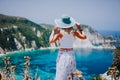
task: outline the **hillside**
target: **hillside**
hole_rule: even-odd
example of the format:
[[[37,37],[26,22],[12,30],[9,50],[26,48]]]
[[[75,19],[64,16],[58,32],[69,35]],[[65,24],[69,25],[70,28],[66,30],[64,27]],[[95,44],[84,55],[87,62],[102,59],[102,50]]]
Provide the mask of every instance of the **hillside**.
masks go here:
[[[111,48],[109,49],[114,48],[116,48],[114,46],[109,43],[115,40],[114,39],[112,36],[104,36],[99,33],[90,26],[88,25],[83,25],[82,23],[81,27],[82,27],[84,31],[87,36],[87,39],[85,40],[81,40],[77,39],[74,43],[74,47],[79,47],[84,48],[88,47],[86,48]]]
[[[37,49],[43,47],[57,47],[59,46],[59,42],[50,45],[49,42],[49,38],[51,31],[53,27],[53,25],[45,24],[40,24],[40,25],[33,22],[25,18],[13,16],[9,16],[1,14],[0,15],[0,46],[3,50],[8,51],[21,50],[33,48],[31,49]],[[86,48],[113,48],[113,47],[110,43],[113,39],[114,38],[110,37],[103,36],[100,34],[95,30],[90,27],[91,26],[81,24],[81,28],[82,27],[84,31],[87,36],[87,39],[83,41],[78,39],[76,39],[74,43],[74,47],[84,48],[88,47]]]
[[[8,16],[0,14],[0,48],[1,46],[4,50],[8,51],[17,50],[21,50],[29,48],[33,48],[48,47],[49,45],[48,41],[49,39],[50,38],[46,36],[49,36],[51,31],[48,31],[50,30],[44,28],[37,24],[25,18],[20,17]]]

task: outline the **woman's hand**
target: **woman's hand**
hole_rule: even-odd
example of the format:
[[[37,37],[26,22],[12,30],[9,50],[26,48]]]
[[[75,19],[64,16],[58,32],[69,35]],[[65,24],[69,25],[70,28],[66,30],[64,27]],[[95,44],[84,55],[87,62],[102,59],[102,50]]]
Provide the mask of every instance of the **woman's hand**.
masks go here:
[[[76,23],[76,25],[80,33],[82,34],[83,29],[81,28],[80,23]]]
[[[83,31],[81,35],[81,32],[75,31],[73,35],[81,39],[86,39],[87,38],[85,34],[84,33]]]
[[[60,31],[58,27],[56,25],[53,29],[55,35],[56,34],[60,32]]]
[[[54,31],[58,30],[58,27],[56,25],[53,29]]]

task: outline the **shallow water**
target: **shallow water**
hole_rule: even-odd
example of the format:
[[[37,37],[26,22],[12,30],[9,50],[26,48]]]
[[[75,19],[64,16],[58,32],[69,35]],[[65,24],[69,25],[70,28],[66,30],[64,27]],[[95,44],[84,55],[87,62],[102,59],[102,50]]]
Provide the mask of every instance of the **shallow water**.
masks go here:
[[[37,73],[39,78],[40,77],[42,80],[47,80],[48,76],[50,76],[51,80],[53,80],[55,76],[56,68],[56,59],[58,51],[58,49],[48,49],[44,50],[35,50],[29,51],[13,52],[16,54],[7,54],[6,56],[10,56],[10,59],[11,65],[16,65],[16,69],[15,73],[17,80],[21,80],[23,77],[24,64],[25,60],[24,61],[24,56],[29,56],[31,57],[30,64],[30,72],[31,74],[29,75],[34,76],[36,72]],[[90,80],[90,78],[97,75],[105,72],[112,63],[113,57],[113,53],[112,55],[113,51],[112,50],[104,49],[75,49],[74,51],[75,53],[77,65],[77,69],[82,71],[83,72],[83,76],[84,76],[86,80]],[[0,68],[3,68],[4,67],[2,59],[4,56],[2,57],[0,57]]]

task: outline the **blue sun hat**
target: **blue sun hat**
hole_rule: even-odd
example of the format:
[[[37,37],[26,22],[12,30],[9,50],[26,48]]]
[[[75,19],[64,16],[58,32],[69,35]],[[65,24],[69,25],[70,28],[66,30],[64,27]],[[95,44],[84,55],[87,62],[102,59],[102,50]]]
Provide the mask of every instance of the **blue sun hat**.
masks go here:
[[[76,22],[75,19],[67,15],[63,15],[60,19],[55,19],[55,22],[58,27],[63,28],[69,28],[75,25]]]

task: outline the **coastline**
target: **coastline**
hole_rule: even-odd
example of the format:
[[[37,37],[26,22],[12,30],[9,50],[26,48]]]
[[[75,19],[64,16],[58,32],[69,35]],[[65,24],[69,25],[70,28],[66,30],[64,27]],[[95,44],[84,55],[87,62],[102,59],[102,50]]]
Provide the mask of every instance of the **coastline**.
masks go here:
[[[54,49],[59,49],[61,47],[42,47],[38,49],[30,48],[28,48],[24,50],[19,50],[11,51],[7,51],[5,54],[13,54],[15,52],[28,51],[37,50],[41,50]],[[112,50],[117,48],[114,46],[109,46],[111,47],[105,46],[107,47],[103,46],[105,47],[101,46],[92,46],[94,47],[89,47],[91,49],[111,49]],[[82,48],[78,47],[73,47],[76,49],[80,49],[78,48],[83,49],[87,49],[88,47],[84,48],[86,47]],[[3,56],[4,54],[1,54],[0,56]]]
[[[5,52],[5,54],[1,54],[0,56],[2,56],[6,54],[14,54],[14,52],[15,52],[28,51],[37,50],[41,50],[54,49],[59,49],[59,47],[42,47],[38,49],[30,48],[29,48],[22,50],[9,51]]]

